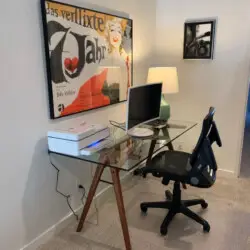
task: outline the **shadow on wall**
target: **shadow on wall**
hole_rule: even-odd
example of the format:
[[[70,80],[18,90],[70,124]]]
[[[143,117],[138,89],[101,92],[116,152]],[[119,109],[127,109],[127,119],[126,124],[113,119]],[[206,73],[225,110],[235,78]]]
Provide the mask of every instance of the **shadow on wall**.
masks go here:
[[[57,171],[54,168],[50,163],[48,153],[47,138],[40,139],[35,147],[30,168],[22,202],[22,206],[23,222],[26,233],[23,245],[25,245],[29,243],[41,234],[57,223],[71,212],[67,205],[65,198],[60,195],[55,191]],[[81,184],[86,188],[86,192],[88,192],[92,177],[92,173],[95,168],[94,164],[91,169],[91,165],[85,162],[79,160],[71,159],[67,157],[57,156],[59,157],[52,157],[52,162],[61,170],[59,176],[59,182],[58,189],[63,193],[72,195],[71,196],[70,202],[74,210],[78,208],[82,205],[81,200],[82,195],[77,188],[77,184]],[[100,184],[97,193],[107,186],[106,184]],[[105,179],[110,179],[109,172],[104,174]]]
[[[47,150],[47,138],[39,140],[35,147],[30,168],[22,202],[22,207],[23,221],[26,232],[25,241],[23,244],[27,244],[34,239],[44,231],[54,224],[65,215],[68,211],[68,209],[63,198],[57,195],[52,195],[55,189],[56,172],[50,165]],[[60,207],[60,211],[57,211],[52,207]]]

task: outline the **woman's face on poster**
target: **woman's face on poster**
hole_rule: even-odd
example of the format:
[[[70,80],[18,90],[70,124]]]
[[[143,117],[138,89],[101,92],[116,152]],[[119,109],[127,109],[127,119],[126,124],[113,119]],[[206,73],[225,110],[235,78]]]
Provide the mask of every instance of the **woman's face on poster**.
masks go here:
[[[122,41],[122,28],[120,23],[113,23],[110,25],[109,36],[110,43],[114,48],[118,49],[121,45]]]

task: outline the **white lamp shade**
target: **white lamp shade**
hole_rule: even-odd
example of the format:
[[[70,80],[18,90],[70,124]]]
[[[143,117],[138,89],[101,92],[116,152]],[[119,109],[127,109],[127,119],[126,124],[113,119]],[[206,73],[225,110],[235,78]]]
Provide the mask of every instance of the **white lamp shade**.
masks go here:
[[[175,93],[179,92],[178,78],[177,69],[176,67],[150,67],[149,70],[148,74],[147,83],[162,83],[162,93],[166,94],[169,93]]]

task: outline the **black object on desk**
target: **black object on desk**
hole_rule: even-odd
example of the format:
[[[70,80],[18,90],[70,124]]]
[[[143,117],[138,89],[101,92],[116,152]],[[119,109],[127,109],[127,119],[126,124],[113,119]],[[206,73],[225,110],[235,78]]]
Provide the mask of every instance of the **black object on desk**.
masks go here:
[[[175,123],[166,121],[162,122],[164,121],[162,120],[161,124],[156,123],[156,125],[153,120],[153,123],[148,123],[147,123],[141,126],[151,127],[150,128],[154,131],[154,135],[149,138],[153,141],[151,141],[150,147],[147,160],[145,165],[147,166],[150,162],[154,153],[154,150],[158,140],[160,140],[161,137],[165,138],[169,138],[170,136],[169,131],[171,131],[171,129],[180,129],[180,134],[176,138],[176,139],[182,135],[184,133],[181,133],[183,130],[184,132],[187,127],[185,124],[181,124],[179,121],[175,121]],[[143,168],[138,168],[134,171],[134,175],[141,175],[145,178],[146,176],[144,172],[143,174]],[[171,140],[170,142],[166,144],[166,148],[167,146],[170,151],[172,151],[174,150],[174,148]],[[144,140],[146,139],[148,138],[144,138]]]
[[[63,154],[59,154],[55,152],[49,152],[51,157],[68,157],[97,164],[96,170],[90,188],[77,229],[77,233],[81,231],[96,191],[99,182],[108,183],[114,185],[115,194],[122,228],[126,249],[126,250],[130,250],[131,246],[127,222],[124,205],[120,181],[119,171],[131,171],[144,161],[150,158],[153,154],[162,149],[170,144],[176,139],[194,127],[196,123],[180,121],[171,121],[171,123],[182,126],[182,129],[170,128],[172,129],[166,129],[163,134],[156,130],[153,136],[149,138],[132,138],[127,135],[126,132],[121,129],[115,127],[111,127],[111,137],[112,143],[108,145],[108,148],[105,148],[100,151],[88,156],[72,156]],[[108,181],[101,179],[103,172],[105,168],[110,168],[112,179],[112,183]],[[156,143],[158,139],[160,143]],[[153,143],[155,147],[151,147]]]
[[[149,121],[158,119],[160,116],[160,110],[162,91],[162,83],[156,83],[154,84],[150,84],[138,86],[133,87],[129,88],[127,106],[126,130],[129,130],[138,125]]]
[[[166,195],[167,201],[153,202],[145,202],[141,203],[141,208],[142,212],[146,213],[148,208],[159,208],[168,209],[169,211],[162,224],[160,229],[161,235],[166,235],[170,223],[177,213],[181,213],[189,217],[202,225],[205,232],[210,232],[210,226],[207,221],[202,218],[198,215],[191,211],[188,207],[200,204],[203,209],[207,208],[208,205],[204,199],[189,200],[181,201],[181,183],[188,184],[201,188],[208,188],[212,186],[216,179],[217,164],[212,149],[212,145],[215,141],[220,148],[222,145],[218,131],[215,122],[212,120],[215,112],[215,108],[210,108],[208,115],[204,119],[201,133],[196,146],[192,154],[175,151],[163,151],[156,155],[147,166],[143,168],[143,172],[145,175],[149,173],[156,177],[162,177],[162,185],[168,185],[171,179],[175,182],[174,184],[173,195],[166,190]]]

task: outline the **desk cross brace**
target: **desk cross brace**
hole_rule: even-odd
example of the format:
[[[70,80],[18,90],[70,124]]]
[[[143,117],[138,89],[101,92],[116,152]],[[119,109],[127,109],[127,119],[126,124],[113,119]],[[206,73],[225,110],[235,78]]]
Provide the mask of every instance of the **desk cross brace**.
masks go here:
[[[112,182],[100,179],[100,183],[101,182],[108,184],[113,185],[115,184]]]

